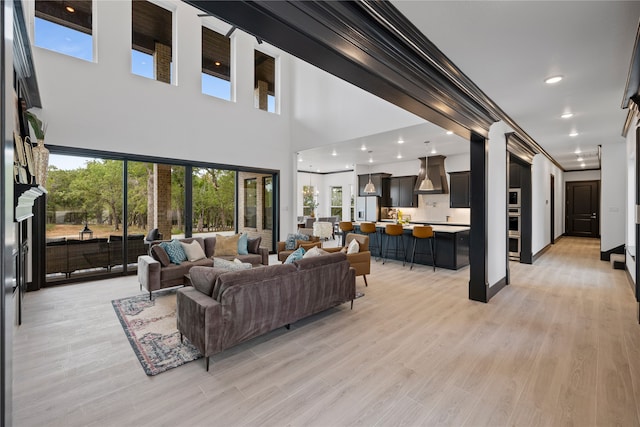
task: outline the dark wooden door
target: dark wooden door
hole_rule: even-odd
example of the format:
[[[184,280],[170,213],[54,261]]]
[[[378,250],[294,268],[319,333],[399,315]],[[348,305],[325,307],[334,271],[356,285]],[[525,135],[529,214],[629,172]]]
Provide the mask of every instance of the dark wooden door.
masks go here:
[[[555,177],[552,173],[550,176],[550,232],[551,234],[550,239],[550,243],[553,244],[555,243]]]
[[[599,224],[599,191],[600,181],[578,181],[576,182],[566,182],[566,234],[571,236],[594,237],[600,237]]]

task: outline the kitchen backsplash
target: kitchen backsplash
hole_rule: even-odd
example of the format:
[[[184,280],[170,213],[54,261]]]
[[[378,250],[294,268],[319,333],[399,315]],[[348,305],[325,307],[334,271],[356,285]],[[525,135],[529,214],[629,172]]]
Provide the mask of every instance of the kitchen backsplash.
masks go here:
[[[460,224],[470,224],[470,208],[450,208],[449,194],[433,194],[431,195],[418,195],[418,208],[399,208],[403,215],[410,215],[412,221],[437,222],[450,222]]]

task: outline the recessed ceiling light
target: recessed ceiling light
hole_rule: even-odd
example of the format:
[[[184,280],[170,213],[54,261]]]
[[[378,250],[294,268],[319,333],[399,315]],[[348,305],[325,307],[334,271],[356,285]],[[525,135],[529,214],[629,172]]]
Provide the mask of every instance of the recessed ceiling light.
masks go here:
[[[366,151],[367,149],[365,145],[363,144],[360,149],[362,150],[360,151]]]
[[[573,113],[569,112],[567,112],[563,114],[562,113],[561,118],[566,119],[573,117]]]
[[[319,173],[320,171],[320,169],[315,170]]]
[[[368,162],[371,163],[373,163],[373,159],[371,158],[369,158]]]
[[[584,163],[585,162],[581,163],[581,167],[583,168],[587,165]]]
[[[221,63],[220,61],[216,61],[214,62],[215,66],[219,67],[220,65],[221,67]]]
[[[554,84],[560,82],[563,78],[562,76],[558,75],[559,76],[554,76],[546,78],[544,81],[548,84]]]
[[[298,159],[298,162],[303,162],[303,160],[300,156]]]
[[[331,154],[333,156],[337,156],[337,153],[335,149],[334,149]]]
[[[74,13],[75,11],[75,9],[71,6],[66,6],[65,9],[70,13]]]
[[[452,135],[453,133],[453,131],[447,131],[446,134],[448,135]]]
[[[578,136],[579,135],[577,131],[572,131],[569,135],[569,136],[574,137]]]
[[[576,154],[580,154],[581,152],[580,148],[575,148],[577,149],[573,152]]]
[[[579,162],[583,162],[583,160],[584,160],[582,156],[578,156],[577,161]]]
[[[432,148],[431,152],[429,153],[433,154],[436,154],[437,152],[435,148],[436,147]]]
[[[345,166],[345,169],[349,169],[350,167],[349,163],[348,165],[347,163]]]
[[[400,155],[399,153],[396,158],[399,159],[403,158],[402,157],[401,153]]]
[[[404,141],[401,137],[398,141],[398,144],[403,144],[404,142]]]

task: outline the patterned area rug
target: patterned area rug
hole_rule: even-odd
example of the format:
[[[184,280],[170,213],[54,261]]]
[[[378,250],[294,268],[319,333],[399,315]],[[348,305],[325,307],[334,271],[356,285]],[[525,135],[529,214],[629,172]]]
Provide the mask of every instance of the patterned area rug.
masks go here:
[[[180,335],[176,327],[176,290],[169,290],[154,293],[154,299],[150,301],[148,293],[112,301],[113,306],[128,339],[146,374],[152,376],[173,368],[177,367],[201,357],[197,349],[185,338],[184,343],[180,343]]]

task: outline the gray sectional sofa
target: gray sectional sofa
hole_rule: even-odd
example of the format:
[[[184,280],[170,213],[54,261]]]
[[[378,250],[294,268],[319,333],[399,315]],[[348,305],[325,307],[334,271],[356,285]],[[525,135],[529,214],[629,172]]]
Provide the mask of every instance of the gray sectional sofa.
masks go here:
[[[209,367],[209,357],[235,345],[283,326],[287,326],[303,318],[346,302],[355,299],[355,270],[351,268],[344,253],[335,253],[300,260],[290,264],[281,264],[230,272],[214,268],[202,267],[193,267],[190,274],[193,287],[179,288],[177,295],[177,326],[182,336],[186,336],[205,357],[207,371]]]

